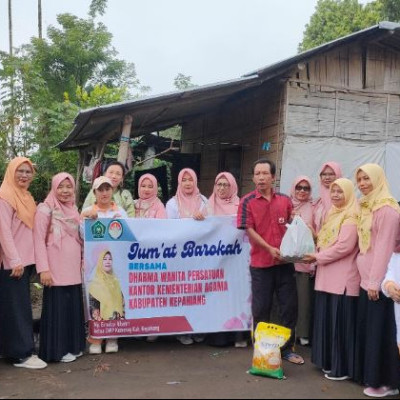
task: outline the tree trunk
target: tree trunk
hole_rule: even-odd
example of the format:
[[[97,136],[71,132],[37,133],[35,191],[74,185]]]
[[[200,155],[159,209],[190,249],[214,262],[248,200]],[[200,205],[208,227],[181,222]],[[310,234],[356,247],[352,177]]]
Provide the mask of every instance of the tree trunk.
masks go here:
[[[41,0],[38,0],[38,36],[41,40],[42,38],[42,4]]]
[[[11,57],[13,54],[13,41],[12,22],[12,0],[8,0],[8,8],[9,26],[9,53]]]
[[[9,139],[10,147],[10,155],[13,156],[15,155],[15,128],[14,95],[14,75],[11,75],[10,80],[10,90],[11,102],[10,131],[10,141]],[[13,55],[13,40],[12,17],[12,0],[8,0],[8,7],[9,29],[9,52],[11,58]]]

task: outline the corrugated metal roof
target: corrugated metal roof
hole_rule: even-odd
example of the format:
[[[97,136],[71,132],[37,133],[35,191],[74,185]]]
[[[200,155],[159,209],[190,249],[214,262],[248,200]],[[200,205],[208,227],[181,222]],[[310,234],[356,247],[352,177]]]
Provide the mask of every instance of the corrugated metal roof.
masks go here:
[[[316,55],[330,50],[333,48],[361,40],[366,41],[372,36],[382,44],[400,50],[400,24],[391,22],[384,21],[374,26],[356,32],[341,38],[332,41],[298,54],[298,55],[286,59],[265,67],[259,69],[244,75],[244,77],[258,76],[264,79],[270,79],[277,75],[281,75],[285,71],[292,67],[293,64],[299,63]]]
[[[261,81],[256,77],[243,77],[243,78],[161,95],[141,98],[135,100],[111,104],[81,111],[75,119],[75,127],[69,135],[59,146],[62,150],[73,149],[104,140],[106,137],[108,141],[117,140],[120,136],[123,117],[127,114],[133,115],[132,136],[137,136],[156,131],[165,129],[175,125],[183,123],[188,119],[200,114],[206,113],[217,109],[233,96],[249,88],[259,85]]]
[[[396,51],[400,51],[400,24],[389,22],[382,22],[374,26],[322,45],[271,65],[249,73],[238,79],[150,97],[103,106],[81,111],[75,119],[75,126],[69,135],[58,147],[63,150],[67,150],[86,146],[91,143],[107,140],[111,141],[119,138],[121,131],[123,117],[127,114],[133,115],[134,119],[131,135],[136,136],[168,128],[177,124],[181,124],[193,117],[213,111],[217,111],[223,104],[239,93],[258,86],[266,81],[285,74],[293,65],[336,47],[357,41],[366,42],[372,38],[376,41]]]

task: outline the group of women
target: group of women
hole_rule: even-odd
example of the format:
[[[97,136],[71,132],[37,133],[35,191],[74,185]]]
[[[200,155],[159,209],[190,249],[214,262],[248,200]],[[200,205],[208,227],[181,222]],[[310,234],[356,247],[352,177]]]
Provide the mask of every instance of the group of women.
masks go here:
[[[179,173],[177,193],[165,206],[158,198],[157,178],[148,173],[139,179],[139,199],[134,201],[129,191],[122,189],[125,170],[122,164],[115,162],[109,164],[103,176],[96,179],[80,214],[76,206],[74,178],[65,172],[53,177],[51,190],[44,202],[37,207],[28,189],[36,171],[29,158],[17,157],[9,163],[0,191],[0,226],[1,264],[0,275],[0,356],[13,360],[14,366],[35,369],[45,368],[49,361],[71,362],[83,354],[85,347],[84,311],[82,289],[82,243],[80,228],[82,218],[115,217],[162,218],[193,218],[201,220],[210,215],[235,215],[239,205],[238,189],[234,177],[227,171],[216,176],[213,193],[209,199],[200,193],[195,172],[187,167]],[[311,180],[305,176],[298,177],[294,182],[291,194],[295,210],[315,231],[317,250],[315,254],[309,254],[296,266],[300,309],[296,335],[306,344],[312,339],[312,362],[324,371],[326,378],[336,380],[352,379],[367,386],[364,392],[367,396],[380,397],[396,394],[400,379],[400,357],[397,347],[394,301],[400,301],[400,287],[396,278],[400,267],[398,259],[392,257],[399,234],[400,208],[390,193],[382,167],[369,163],[356,170],[357,185],[362,195],[360,201],[356,200],[353,182],[343,178],[338,164],[331,162],[323,165],[320,174],[320,198],[313,202]],[[98,290],[100,280],[112,279],[112,255],[104,251],[89,288],[91,317],[100,320],[123,317],[123,308],[101,307],[101,298],[123,298],[120,288],[114,279],[109,293]],[[44,289],[40,334],[39,357],[34,354],[30,289],[30,278],[35,265]],[[91,354],[102,353],[102,341],[89,338]],[[117,340],[107,340],[105,352],[118,352]],[[184,336],[179,338],[184,345],[193,343],[192,337]],[[390,272],[385,279],[392,256]]]
[[[309,177],[301,176],[295,180],[291,194],[295,209],[315,232],[317,253],[305,255],[301,264],[296,264],[299,302],[299,317],[296,332],[302,344],[306,344],[312,338],[312,362],[324,372],[326,379],[335,380],[351,379],[366,386],[364,394],[371,397],[383,397],[397,394],[400,383],[400,357],[396,342],[396,323],[393,303],[400,300],[399,280],[400,260],[395,254],[396,246],[400,231],[400,207],[390,193],[383,169],[375,164],[366,164],[356,170],[355,180],[362,197],[357,201],[353,182],[343,177],[338,163],[331,162],[323,165],[320,171],[320,198],[314,202],[311,196],[312,186]],[[315,274],[315,286],[312,280]]]
[[[236,181],[229,172],[218,174],[213,194],[209,200],[200,194],[197,184],[197,177],[194,171],[187,168],[179,173],[177,194],[165,206],[158,198],[158,186],[156,178],[150,174],[142,175],[139,181],[139,198],[134,201],[130,192],[122,188],[125,171],[124,165],[116,161],[108,165],[103,176],[96,179],[85,201],[82,213],[78,212],[75,196],[75,182],[71,174],[61,173],[53,177],[51,190],[44,202],[37,206],[28,189],[36,172],[31,161],[24,157],[17,157],[10,162],[0,189],[0,250],[1,261],[0,278],[0,356],[11,360],[16,367],[35,369],[45,368],[48,362],[72,362],[82,355],[86,345],[82,285],[82,236],[80,231],[84,218],[114,217],[161,218],[194,218],[202,221],[207,215],[224,215],[235,214],[239,203]],[[112,271],[112,254],[108,251],[103,251],[88,289],[91,315],[93,319],[104,320],[123,317],[124,307],[113,306],[124,302],[119,284]],[[32,310],[30,296],[30,279],[35,266],[44,288],[40,333],[39,356],[35,355],[34,347]],[[89,337],[89,353],[101,354],[103,341]],[[118,351],[118,341],[108,339],[104,350],[110,353]],[[179,339],[185,344],[193,343],[192,338],[184,336]],[[109,284],[101,285],[105,280]]]

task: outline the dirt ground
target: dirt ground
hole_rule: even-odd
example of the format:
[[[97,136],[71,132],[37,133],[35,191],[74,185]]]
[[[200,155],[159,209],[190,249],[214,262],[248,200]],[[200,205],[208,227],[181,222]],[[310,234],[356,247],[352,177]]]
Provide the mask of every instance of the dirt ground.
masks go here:
[[[107,399],[140,398],[144,399],[159,398],[277,398],[319,399],[366,398],[362,393],[362,387],[352,382],[334,382],[326,380],[321,372],[310,363],[310,348],[298,348],[299,353],[305,357],[306,364],[299,366],[283,362],[287,380],[278,380],[250,375],[246,373],[251,363],[252,349],[220,348],[199,344],[184,346],[168,336],[152,344],[140,339],[120,339],[120,352],[116,354],[105,354],[97,356],[85,355],[72,364],[54,363],[44,370],[36,371],[15,368],[4,360],[0,360],[0,399],[29,398],[43,398],[47,399],[60,398],[86,398]]]

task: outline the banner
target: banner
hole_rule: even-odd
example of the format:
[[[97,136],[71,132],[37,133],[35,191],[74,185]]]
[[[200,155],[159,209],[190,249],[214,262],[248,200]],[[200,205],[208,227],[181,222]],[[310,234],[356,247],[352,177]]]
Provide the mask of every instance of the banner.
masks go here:
[[[249,270],[250,246],[245,232],[236,228],[236,217],[208,217],[203,222],[190,219],[109,219],[85,220],[85,284],[90,335],[96,338],[232,331],[250,330],[251,323],[250,274]]]

